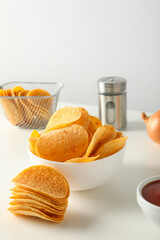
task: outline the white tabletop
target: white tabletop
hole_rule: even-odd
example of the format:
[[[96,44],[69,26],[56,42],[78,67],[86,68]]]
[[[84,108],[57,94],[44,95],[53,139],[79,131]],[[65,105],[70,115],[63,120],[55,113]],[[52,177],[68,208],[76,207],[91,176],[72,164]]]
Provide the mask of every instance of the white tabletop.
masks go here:
[[[160,240],[160,230],[144,216],[136,201],[136,187],[141,180],[154,175],[160,174],[160,146],[152,142],[147,135],[145,127],[140,116],[140,112],[132,111],[128,111],[128,126],[124,134],[128,136],[126,154],[120,171],[108,182],[102,186],[94,190],[79,192],[71,192],[69,199],[69,205],[63,222],[59,224],[49,222],[36,218],[17,216],[8,212],[7,209],[9,206],[9,198],[10,194],[9,189],[13,186],[11,182],[12,178],[18,174],[22,170],[30,165],[26,149],[27,141],[30,134],[31,130],[20,129],[12,126],[4,120],[1,120],[0,131],[0,158],[1,162],[0,173],[0,240],[25,240],[32,239],[45,240],[55,239],[59,240],[63,239],[67,240],[78,239],[96,239],[122,240],[126,239],[129,240],[135,239],[146,240]],[[97,116],[97,107],[93,106],[84,106],[88,110],[91,115]],[[61,103],[57,106],[60,107],[67,105],[74,105]]]

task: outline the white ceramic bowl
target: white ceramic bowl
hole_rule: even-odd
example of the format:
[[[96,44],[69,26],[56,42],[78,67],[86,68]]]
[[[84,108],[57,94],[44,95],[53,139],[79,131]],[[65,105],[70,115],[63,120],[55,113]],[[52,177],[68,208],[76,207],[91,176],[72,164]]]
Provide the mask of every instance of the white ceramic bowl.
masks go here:
[[[153,204],[144,199],[142,195],[142,190],[144,186],[151,182],[158,180],[160,180],[160,175],[156,176],[154,176],[146,179],[144,180],[138,185],[137,190],[137,201],[142,210],[146,217],[156,224],[156,225],[160,227],[160,207]]]
[[[47,165],[55,168],[59,170],[66,178],[69,183],[71,191],[74,191],[87,190],[95,188],[101,185],[111,178],[117,171],[120,167],[121,164],[124,157],[125,150],[126,146],[118,152],[108,157],[98,160],[90,162],[80,163],[72,163],[56,162],[43,159],[33,154],[28,147],[28,152],[30,160],[33,165]]]

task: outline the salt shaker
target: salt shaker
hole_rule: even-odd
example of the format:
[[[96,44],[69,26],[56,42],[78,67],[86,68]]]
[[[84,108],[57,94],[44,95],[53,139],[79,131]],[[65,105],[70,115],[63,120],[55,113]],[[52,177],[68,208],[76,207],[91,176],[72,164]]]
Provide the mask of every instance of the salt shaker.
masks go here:
[[[106,77],[98,80],[98,85],[99,105],[99,117],[101,120],[103,125],[108,124],[112,125],[118,130],[126,128],[127,120],[126,107],[127,109],[126,102],[126,94],[127,96],[126,89],[126,79],[119,77]]]

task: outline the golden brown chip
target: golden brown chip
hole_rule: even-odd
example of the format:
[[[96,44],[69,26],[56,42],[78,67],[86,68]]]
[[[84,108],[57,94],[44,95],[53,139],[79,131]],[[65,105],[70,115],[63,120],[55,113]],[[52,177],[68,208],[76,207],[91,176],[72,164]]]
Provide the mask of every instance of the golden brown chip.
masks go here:
[[[69,195],[69,186],[67,181],[63,175],[57,170],[53,168],[43,165],[36,165],[25,169],[16,176],[12,181],[16,186],[20,186],[28,190],[32,190],[33,191],[41,194],[50,198],[57,199],[64,199],[68,197]]]
[[[12,90],[11,89],[8,89],[4,90],[4,92],[5,96],[9,96],[8,97],[12,96]]]
[[[9,203],[11,204],[9,205],[14,205],[12,206],[19,204],[27,206],[30,206],[36,208],[40,210],[44,210],[50,213],[57,214],[57,215],[61,215],[65,214],[66,210],[66,208],[63,209],[65,210],[59,210],[52,206],[50,206],[42,202],[31,199],[15,199]]]
[[[116,135],[116,131],[114,127],[110,125],[105,125],[107,126],[98,127],[91,141],[85,154],[85,157],[88,157],[92,155],[102,143],[112,140]],[[98,155],[100,154],[95,154]]]
[[[21,111],[19,111],[19,110],[16,106],[13,99],[0,99],[0,101],[2,105],[7,118],[11,124],[16,125],[17,125],[21,122],[23,118],[22,117]]]
[[[34,155],[38,156],[35,150],[32,146],[30,142],[29,142],[28,147],[29,149]]]
[[[122,132],[117,131],[116,134],[115,139],[118,138],[123,137],[124,136]]]
[[[0,96],[4,96],[4,89],[0,89]]]
[[[37,155],[36,150],[36,145],[37,139],[41,136],[39,132],[37,130],[33,130],[29,138],[29,148],[32,153],[36,155]]]
[[[92,120],[90,120],[90,125],[89,123],[88,131],[90,131],[93,135],[97,129],[96,125],[94,124]]]
[[[79,163],[90,162],[95,160],[99,157],[97,156],[93,157],[86,157],[76,158],[65,161],[67,163]]]
[[[27,96],[27,95],[29,91],[30,90],[21,90],[23,91],[19,91],[18,94],[19,97],[26,96]]]
[[[25,215],[37,217],[41,218],[45,220],[56,222],[59,222],[63,220],[64,219],[64,215],[58,215],[49,213],[44,211],[40,211],[39,209],[34,208],[30,206],[20,205],[20,204],[18,205],[17,203],[17,205],[10,207],[8,210],[15,214]]]
[[[17,193],[10,197],[11,199],[21,201],[24,199],[33,200],[37,202],[39,202],[43,204],[45,204],[50,207],[53,208],[58,211],[66,211],[66,209],[68,205],[68,201],[67,201],[62,205],[60,201],[60,203],[56,202],[58,203],[55,203],[48,201],[41,197],[41,198],[38,197],[34,194],[25,193],[21,192],[22,193]]]
[[[92,121],[96,128],[103,126],[102,125],[102,123],[99,118],[98,118],[94,116],[90,115],[90,120]]]
[[[99,155],[98,159],[104,158],[114,154],[115,153],[122,149],[125,145],[127,138],[128,137],[120,137],[122,138],[118,138],[105,143],[99,148],[98,149],[94,154],[95,156]]]
[[[12,90],[12,95],[14,96],[18,96],[19,92],[24,90],[25,89],[19,86],[15,86]]]
[[[86,128],[87,129],[90,121],[88,112],[83,108],[79,107],[75,108],[76,107],[65,107],[58,110],[54,113],[53,114],[49,120],[49,121],[46,127],[46,132],[54,129],[61,128],[68,126],[75,123],[76,124],[80,125]]]
[[[59,162],[63,162],[72,158],[74,158],[82,156],[85,152],[87,148],[88,144],[88,136],[87,132],[84,128],[79,125],[74,124],[65,128],[57,129],[50,131],[38,138],[36,146],[36,151],[39,157],[50,160]]]
[[[34,89],[30,91],[29,91],[27,95],[28,97],[35,96],[51,96],[51,94],[47,91],[43,89]]]
[[[41,135],[37,130],[33,130],[30,136],[31,137],[39,138]]]
[[[36,107],[40,108],[42,108],[38,110],[41,112],[42,115],[44,113],[45,109],[50,111],[51,111],[52,102],[53,100],[50,93],[47,91],[43,89],[34,89],[30,91],[29,91],[27,95],[29,97],[50,97],[48,98],[29,98],[27,99],[29,103],[30,103]],[[50,118],[46,119],[49,120],[49,119]]]
[[[89,139],[88,143],[90,143],[93,137],[93,133],[89,130],[87,130],[88,136],[88,141]]]
[[[31,199],[42,202],[53,207],[54,206],[58,209],[63,210],[67,207],[68,203],[68,202],[67,198],[63,199],[52,199],[36,192],[29,190],[23,189],[19,187],[18,188],[17,186],[12,189],[12,194],[11,199],[20,199],[24,198],[27,199]]]

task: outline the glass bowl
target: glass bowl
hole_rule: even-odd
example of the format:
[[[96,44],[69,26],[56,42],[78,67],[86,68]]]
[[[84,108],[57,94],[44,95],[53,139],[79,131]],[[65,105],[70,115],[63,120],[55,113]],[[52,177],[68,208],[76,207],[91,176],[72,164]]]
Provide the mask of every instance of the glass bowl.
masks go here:
[[[32,128],[41,129],[45,128],[48,121],[52,114],[56,111],[58,99],[60,91],[63,87],[63,83],[59,82],[8,82],[0,86],[0,89],[7,90],[4,92],[6,96],[0,96],[0,106],[2,113],[8,120],[12,125],[17,126],[23,128]],[[26,96],[28,92],[23,92],[22,96],[15,96],[13,88],[19,86],[25,90],[42,89],[48,92],[51,96]]]

